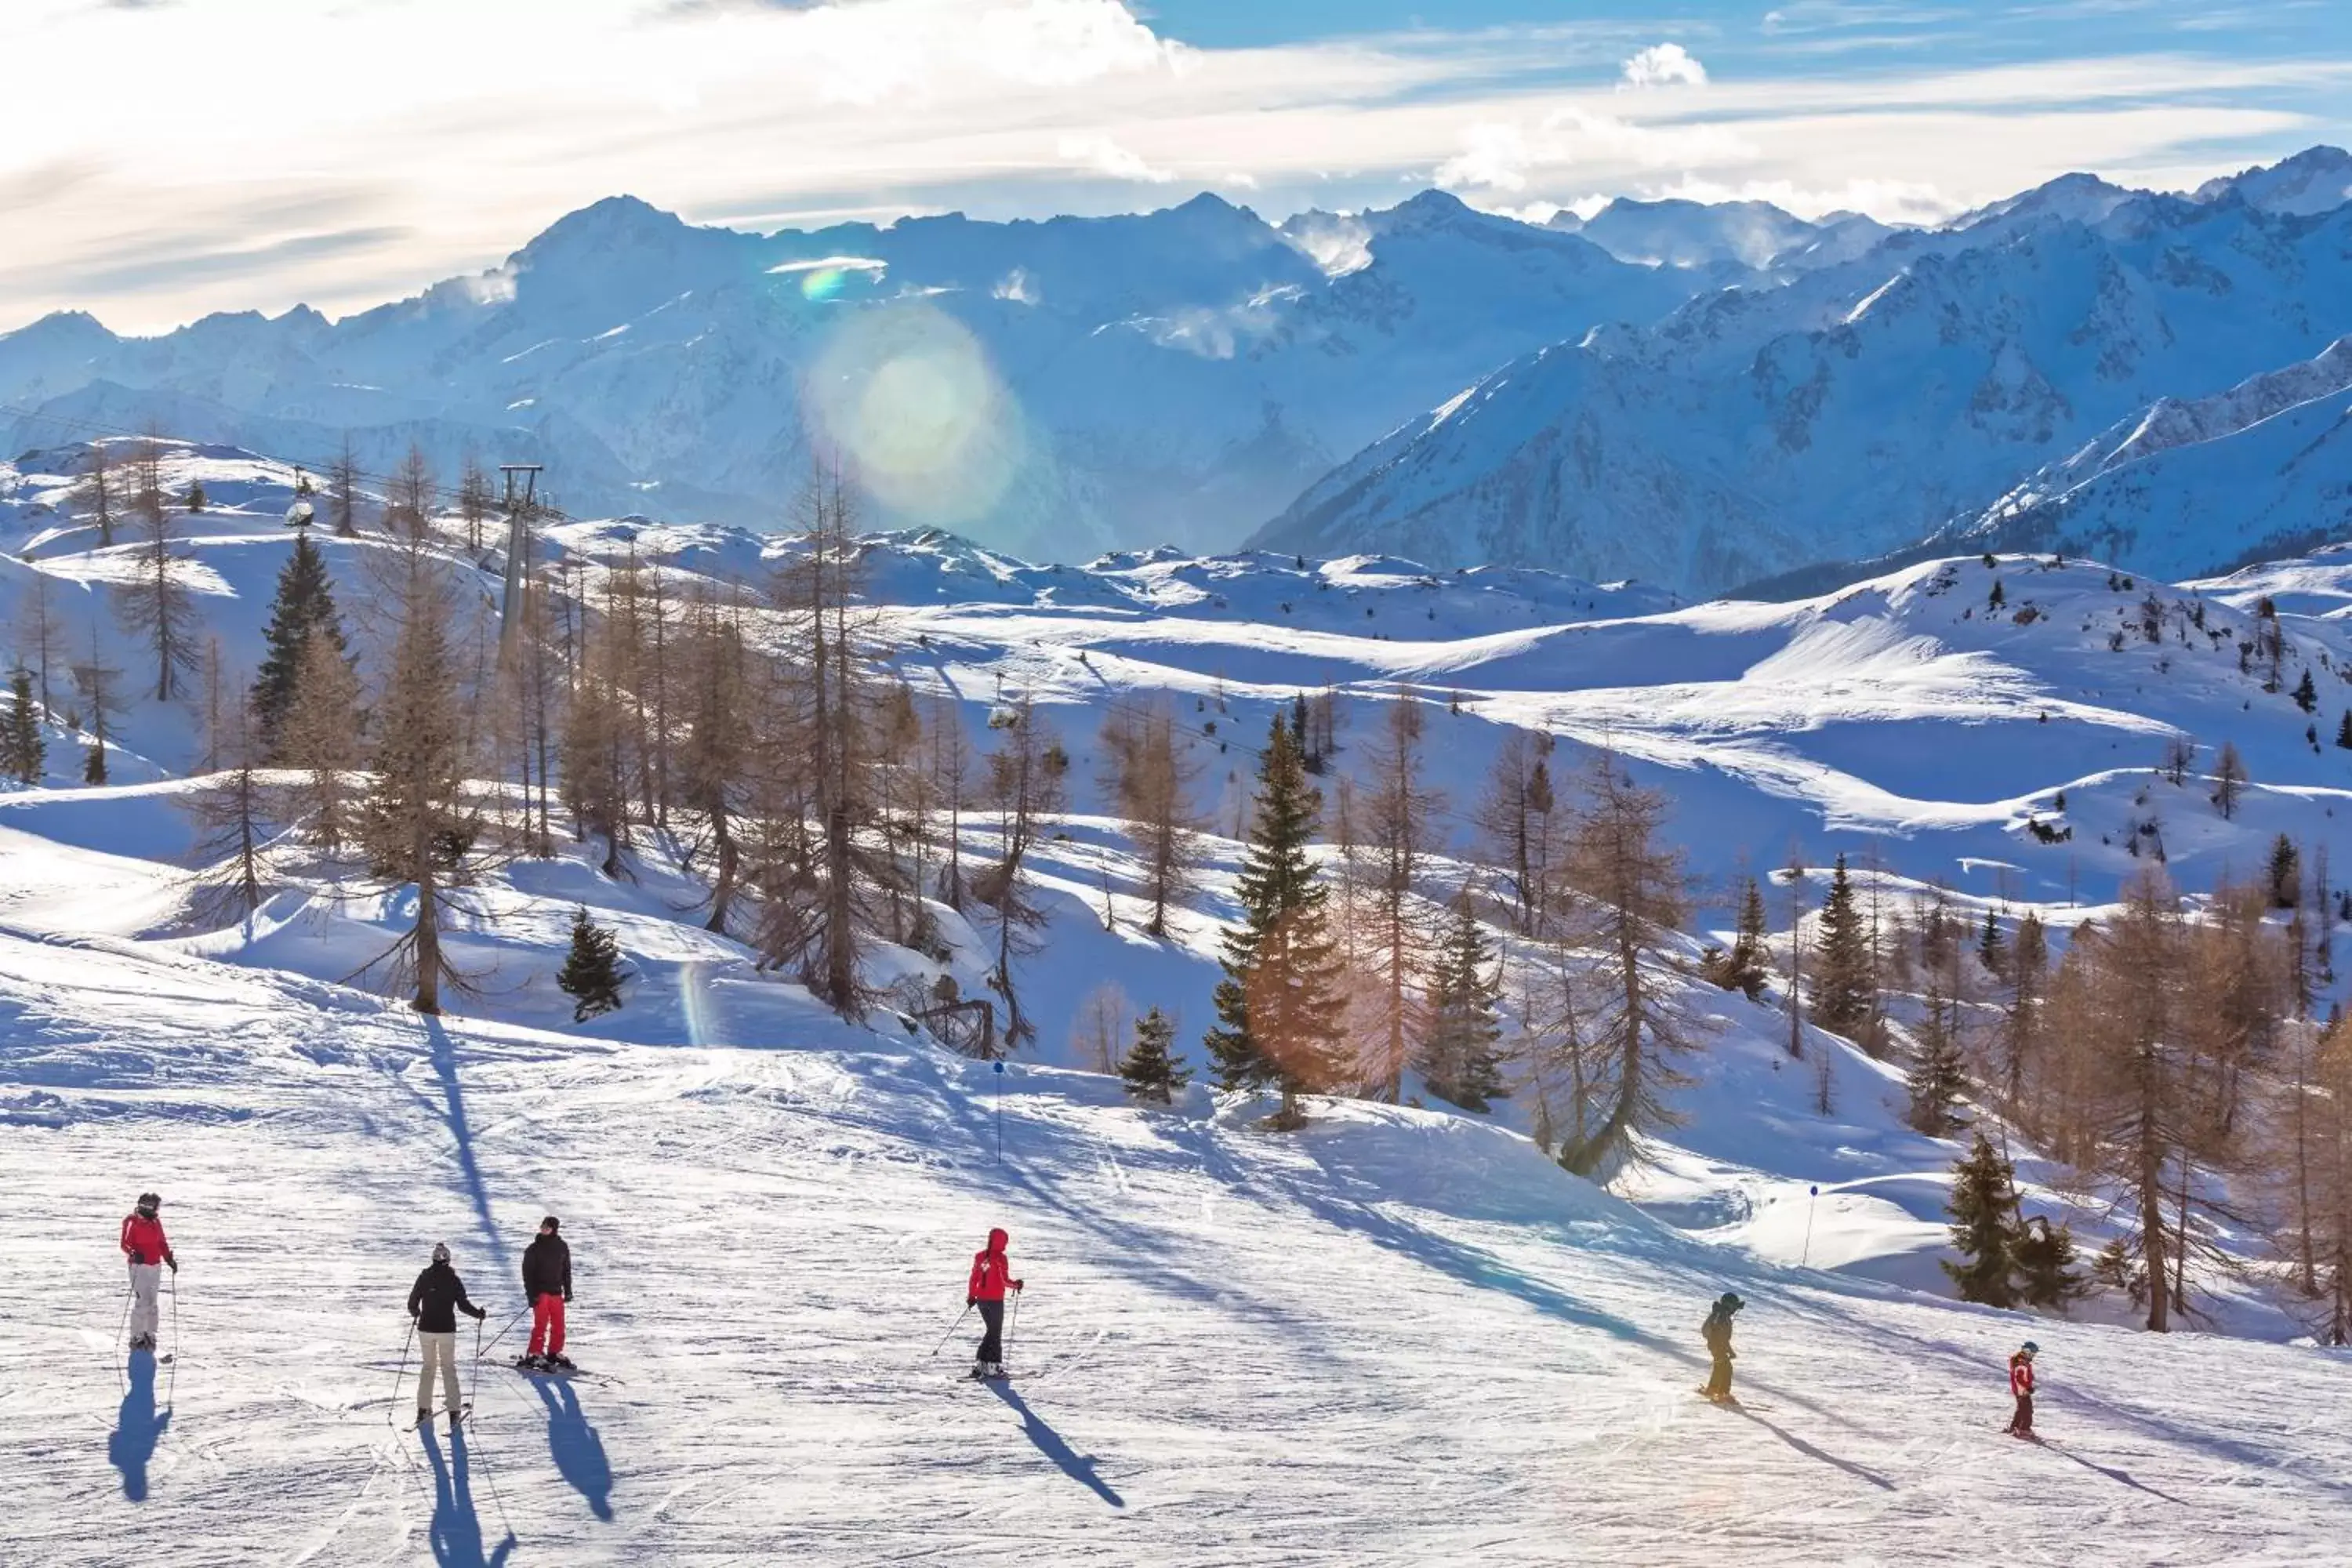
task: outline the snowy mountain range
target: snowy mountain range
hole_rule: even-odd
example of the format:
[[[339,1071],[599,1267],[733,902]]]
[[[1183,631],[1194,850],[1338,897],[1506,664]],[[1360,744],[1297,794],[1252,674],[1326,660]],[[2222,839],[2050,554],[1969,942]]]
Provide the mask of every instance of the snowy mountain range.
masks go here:
[[[2136,422],[2161,400],[2197,401],[2316,356],[2352,325],[2352,206],[2307,210],[2352,160],[2325,148],[2184,197],[2128,191],[2074,175],[1934,231],[1893,234],[1859,258],[1807,271],[1783,284],[1703,294],[1653,328],[1604,328],[1525,356],[1370,447],[1318,482],[1255,537],[1265,546],[1318,552],[1383,549],[1443,563],[1491,560],[1538,563],[1601,578],[1636,576],[1692,591],[1718,591],[1818,561],[1861,558],[1904,546],[1961,515],[1979,514],[2045,464],[2072,460],[2112,424]],[[2325,514],[2249,510],[2209,491],[2188,536],[2148,569],[2210,569],[2239,560],[2263,541],[2325,531]],[[2322,456],[2305,483],[2341,486],[2341,457]]]
[[[55,315],[0,337],[0,434],[12,452],[149,427],[322,466],[349,439],[361,468],[384,474],[415,443],[448,481],[464,458],[547,462],[555,496],[578,515],[653,510],[671,518],[776,526],[815,448],[845,452],[865,480],[871,525],[940,526],[1034,559],[1081,559],[1108,548],[1225,548],[1245,538],[1305,554],[1398,553],[1437,564],[1520,563],[1702,594],[1817,561],[1864,558],[1987,512],[2039,471],[2160,401],[2193,402],[2313,357],[2352,328],[2345,209],[2352,157],[2323,147],[2173,196],[2072,174],[1932,230],[1894,229],[1850,213],[1808,221],[1767,204],[1625,200],[1538,226],[1428,192],[1383,211],[1301,214],[1277,225],[1209,195],[1141,216],[986,224],[954,216],[760,235],[692,226],[627,197],[569,215],[495,268],[335,322],[310,310],[215,316],[157,338],[120,338],[86,315]],[[2309,532],[2290,497],[2284,517],[2193,506],[2198,527],[2163,570],[2213,570],[2260,542]]]
[[[1602,321],[1653,319],[1702,285],[1696,277],[1622,262],[1580,237],[1486,216],[1433,191],[1387,211],[1277,227],[1210,195],[1143,216],[993,224],[947,216],[761,236],[693,226],[634,199],[611,199],[562,219],[497,268],[334,323],[310,311],[210,318],[155,340],[120,340],[86,316],[54,316],[0,339],[1,425],[16,450],[106,430],[150,427],[323,463],[350,433],[362,468],[386,473],[413,441],[449,477],[464,458],[547,462],[557,496],[576,512],[642,510],[759,525],[777,524],[817,442],[844,451],[867,480],[872,522],[944,526],[1040,557],[1083,555],[1117,544],[1232,543],[1346,453],[1508,357]],[[859,411],[877,384],[901,403],[881,425]]]

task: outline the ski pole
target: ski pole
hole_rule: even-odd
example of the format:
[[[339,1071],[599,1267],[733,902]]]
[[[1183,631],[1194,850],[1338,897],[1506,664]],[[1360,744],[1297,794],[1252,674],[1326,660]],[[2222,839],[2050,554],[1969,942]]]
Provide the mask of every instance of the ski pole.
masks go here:
[[[496,1348],[526,1313],[531,1310],[528,1302],[516,1312],[502,1328],[500,1334],[492,1338],[487,1348]],[[478,1331],[478,1362],[486,1352],[486,1349],[479,1344]]]
[[[173,1398],[175,1389],[181,1346],[177,1331],[177,1295],[176,1267],[173,1271],[171,1292],[172,1302],[170,1332],[173,1342],[171,1356],[171,1371],[166,1379],[165,1405],[167,1412],[173,1408]]]
[[[930,1354],[935,1357],[955,1335],[972,1310],[972,1306],[969,1303]]]
[[[1801,1256],[1801,1268],[1806,1267],[1809,1262],[1810,1247],[1810,1237],[1819,1190],[1818,1184],[1809,1186],[1809,1204],[1804,1239]]]
[[[405,1359],[416,1331],[416,1319],[412,1316],[407,1336],[404,1339],[404,1344],[396,1372],[394,1384],[390,1396],[387,1412],[386,1423],[389,1427],[395,1426],[399,1384],[404,1374]]]
[[[1013,1293],[1013,1300],[1011,1319],[1005,1333],[1004,1360],[1009,1363],[1011,1359],[1010,1351],[1017,1326],[1018,1316],[1023,1292],[1017,1289]]]

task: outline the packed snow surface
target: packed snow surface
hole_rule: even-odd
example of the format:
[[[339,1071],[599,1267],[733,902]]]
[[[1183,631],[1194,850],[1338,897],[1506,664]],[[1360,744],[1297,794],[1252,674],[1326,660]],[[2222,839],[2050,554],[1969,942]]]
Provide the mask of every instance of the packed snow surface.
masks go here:
[[[2344,569],[2326,554],[2180,589],[2037,557],[1932,563],[1797,605],[1710,603],[1532,572],[1434,573],[1397,558],[1129,553],[1055,568],[928,532],[871,540],[867,580],[911,683],[962,701],[976,734],[1000,693],[1029,694],[1072,749],[1073,811],[1037,855],[1049,946],[1023,968],[1041,1040],[1001,1074],[942,1050],[886,1006],[851,1026],[699,923],[695,884],[657,836],[616,883],[579,847],[497,876],[451,946],[481,994],[425,1020],[367,988],[404,903],[295,879],[229,930],[188,921],[189,715],[144,701],[122,714],[116,784],[73,785],[79,736],[53,723],[47,784],[0,792],[0,1163],[13,1266],[0,1279],[0,1453],[7,1454],[9,1563],[908,1562],[962,1549],[1083,1563],[2054,1562],[2305,1563],[2333,1559],[2352,1525],[2343,1353],[2315,1350],[2253,1279],[2201,1284],[2220,1333],[2139,1334],[2103,1300],[2066,1321],[1958,1306],[1937,1268],[1951,1144],[1902,1128],[1898,1071],[1815,1032],[1791,1063],[1780,1012],[1667,976],[1710,1037],[1649,1164],[1603,1191],[1545,1160],[1510,1101],[1494,1118],[1337,1100],[1296,1136],[1258,1128],[1265,1105],[1194,1088],[1166,1110],[1132,1107],[1068,1036],[1085,991],[1106,978],[1176,1013],[1194,1066],[1238,847],[1213,839],[1206,886],[1163,942],[1141,937],[1134,865],[1092,781],[1105,710],[1164,699],[1183,720],[1208,811],[1225,836],[1269,716],[1328,682],[1349,709],[1339,768],[1406,693],[1427,702],[1454,876],[1479,775],[1507,724],[1553,732],[1566,773],[1604,744],[1672,792],[1710,931],[1730,874],[1802,847],[1816,903],[1827,854],[1847,849],[1898,897],[1943,882],[1960,910],[2038,909],[2059,930],[2100,910],[2158,841],[2187,885],[2253,865],[2280,830],[2352,862],[2346,757],[2238,651],[2271,596],[2285,634],[2284,682],[2313,673],[2323,719],[2345,707]],[[228,451],[173,448],[173,484],[201,477],[216,505],[188,523],[208,625],[247,668],[286,543],[291,472]],[[106,613],[116,558],[58,508],[69,453],[12,468],[0,569],[131,668]],[[436,1239],[492,1316],[461,1341],[474,1425],[415,1433],[404,1299]],[[634,551],[676,574],[757,577],[795,547],[730,530],[619,518],[555,531],[588,577]],[[577,1271],[570,1384],[534,1384],[498,1363],[518,1346],[519,1250],[543,1213],[562,1215]],[[181,1260],[159,1368],[123,1356],[120,1215],[154,1187]],[[975,1330],[955,1324],[970,1255],[1001,1224],[1026,1286],[1001,1389],[959,1381]],[[575,907],[612,927],[635,978],[621,1012],[576,1026],[551,980]],[[2233,821],[2151,772],[2165,736],[2237,742],[2256,781]],[[1738,1290],[1741,1411],[1702,1403],[1698,1320],[1722,1289]],[[2004,1438],[2006,1352],[2042,1343],[2043,1448]],[[2101,1236],[2098,1205],[2021,1149],[2028,1204]],[[323,541],[364,645],[364,541]],[[951,973],[976,993],[985,952],[944,909]],[[494,578],[444,519],[453,559]]]

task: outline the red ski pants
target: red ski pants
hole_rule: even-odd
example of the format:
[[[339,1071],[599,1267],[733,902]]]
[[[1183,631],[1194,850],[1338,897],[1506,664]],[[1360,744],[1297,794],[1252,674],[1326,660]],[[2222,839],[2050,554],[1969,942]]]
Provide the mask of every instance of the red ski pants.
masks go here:
[[[564,1300],[561,1294],[544,1293],[534,1298],[532,1304],[532,1325],[528,1352],[531,1355],[562,1353],[565,1343]]]

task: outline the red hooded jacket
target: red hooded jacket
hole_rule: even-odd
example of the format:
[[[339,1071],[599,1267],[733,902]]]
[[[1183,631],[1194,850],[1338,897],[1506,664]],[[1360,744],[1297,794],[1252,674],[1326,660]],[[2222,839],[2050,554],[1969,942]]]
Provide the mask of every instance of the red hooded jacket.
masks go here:
[[[2010,1362],[2010,1381],[2012,1395],[2021,1397],[2032,1394],[2034,1388],[2034,1375],[2032,1360],[2020,1352],[2012,1355]]]
[[[135,1212],[123,1220],[121,1234],[121,1247],[132,1263],[153,1265],[171,1259],[172,1252],[159,1218],[144,1216]]]
[[[1010,1235],[1001,1227],[990,1232],[986,1247],[975,1255],[968,1283],[967,1295],[973,1301],[989,1300],[1003,1301],[1008,1287],[1016,1292],[1023,1289],[1021,1280],[1009,1278],[1009,1262],[1006,1254]]]

